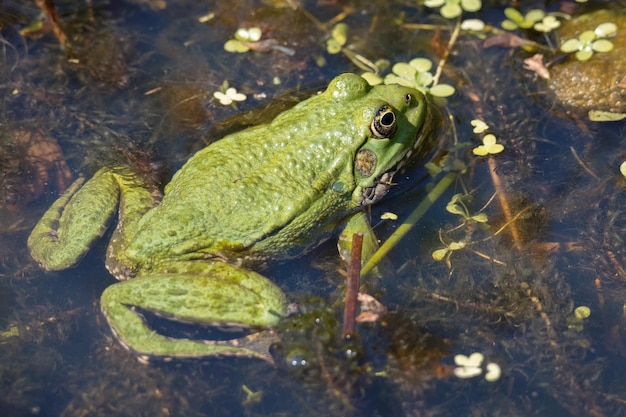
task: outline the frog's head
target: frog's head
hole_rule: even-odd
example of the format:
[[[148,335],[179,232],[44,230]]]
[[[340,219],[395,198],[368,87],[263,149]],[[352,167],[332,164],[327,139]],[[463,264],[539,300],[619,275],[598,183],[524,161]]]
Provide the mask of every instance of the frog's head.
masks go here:
[[[356,204],[362,206],[374,203],[384,196],[392,185],[393,175],[410,161],[422,154],[426,144],[431,143],[434,120],[432,108],[427,98],[418,90],[398,85],[369,86],[363,78],[354,74],[342,74],[333,80],[329,86],[328,90],[336,100],[346,100],[358,104],[350,107],[356,112],[351,115],[361,133],[355,137],[353,145],[354,153],[354,161],[353,172],[355,184],[351,200]]]

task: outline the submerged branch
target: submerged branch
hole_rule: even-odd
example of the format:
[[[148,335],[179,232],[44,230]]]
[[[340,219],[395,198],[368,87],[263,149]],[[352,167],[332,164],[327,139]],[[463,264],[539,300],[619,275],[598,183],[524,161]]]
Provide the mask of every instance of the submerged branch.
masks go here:
[[[363,237],[363,233],[357,233],[353,235],[351,253],[347,280],[342,335],[343,338],[349,337],[354,334],[356,313],[357,299],[360,283],[361,261]]]

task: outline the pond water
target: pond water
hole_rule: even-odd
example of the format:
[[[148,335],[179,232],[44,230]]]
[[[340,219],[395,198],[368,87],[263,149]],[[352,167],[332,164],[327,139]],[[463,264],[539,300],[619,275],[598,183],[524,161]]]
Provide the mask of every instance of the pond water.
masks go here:
[[[562,106],[547,83],[523,61],[540,51],[554,77],[565,58],[555,49],[560,35],[528,29],[505,32],[498,29],[511,3],[522,3],[523,14],[536,7],[565,21],[563,13],[580,14],[604,7],[618,19],[617,32],[624,30],[624,1],[483,2],[480,11],[464,11],[461,19],[480,18],[489,26],[479,30],[459,30],[457,18],[443,19],[439,9],[416,1],[335,1],[59,0],[52,2],[16,0],[0,4],[0,89],[3,97],[0,122],[0,416],[305,416],[309,415],[400,416],[504,415],[511,416],[617,416],[626,414],[626,233],[626,180],[619,167],[626,160],[625,121],[589,122],[586,108]],[[45,209],[79,176],[89,176],[102,166],[128,165],[156,183],[164,184],[192,153],[230,132],[263,122],[326,86],[340,72],[391,74],[391,65],[417,58],[430,58],[437,82],[454,86],[454,95],[436,99],[444,122],[431,154],[416,169],[395,175],[402,188],[368,212],[379,240],[386,241],[438,184],[443,193],[402,240],[390,250],[381,278],[362,277],[362,289],[387,308],[372,322],[359,322],[350,341],[341,337],[345,278],[334,240],[293,261],[272,263],[262,272],[275,281],[300,308],[276,328],[280,340],[270,348],[275,363],[249,358],[158,359],[143,363],[116,341],[100,311],[99,294],[116,281],[103,266],[108,232],[75,268],[44,273],[28,255],[26,237]],[[216,333],[147,316],[152,327],[175,337],[213,337]],[[615,45],[615,61],[625,77],[623,45]],[[231,103],[221,104],[230,86],[243,95]],[[485,121],[489,130],[473,133],[473,119]],[[226,52],[225,47],[249,47],[245,52]],[[587,88],[583,77],[571,81],[580,89]],[[385,211],[397,214],[397,220],[380,219]],[[539,46],[518,46],[519,39],[536,42]],[[500,148],[483,137],[493,133]]]

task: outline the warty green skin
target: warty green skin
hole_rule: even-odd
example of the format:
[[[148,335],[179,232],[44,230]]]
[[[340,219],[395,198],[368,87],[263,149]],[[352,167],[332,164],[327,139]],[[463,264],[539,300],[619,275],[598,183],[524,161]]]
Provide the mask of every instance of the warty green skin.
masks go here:
[[[107,221],[118,211],[119,222],[108,246],[106,266],[115,277],[124,281],[106,288],[101,298],[102,311],[120,342],[141,356],[188,357],[212,355],[241,355],[267,358],[267,354],[254,349],[252,341],[241,339],[228,342],[213,342],[167,338],[153,331],[135,311],[135,307],[184,322],[271,328],[285,313],[285,296],[274,283],[251,269],[266,260],[297,256],[326,238],[337,228],[343,228],[340,248],[347,249],[352,233],[363,232],[366,236],[366,256],[375,249],[376,239],[362,211],[371,202],[363,197],[369,187],[375,187],[380,177],[422,146],[429,132],[420,132],[428,111],[425,97],[416,90],[395,85],[370,87],[361,77],[353,74],[342,74],[333,80],[326,91],[302,102],[281,114],[268,124],[250,128],[226,137],[197,152],[172,178],[163,195],[126,168],[101,169],[86,184],[79,180],[47,211],[31,233],[28,243],[32,256],[47,270],[61,270],[75,265],[106,229]],[[372,134],[372,121],[384,106],[395,115],[393,132],[382,138]]]

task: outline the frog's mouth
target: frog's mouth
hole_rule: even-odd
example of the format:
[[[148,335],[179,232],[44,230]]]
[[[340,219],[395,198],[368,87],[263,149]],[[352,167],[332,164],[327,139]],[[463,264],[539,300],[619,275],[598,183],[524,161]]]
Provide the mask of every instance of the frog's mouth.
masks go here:
[[[367,187],[362,189],[362,198],[360,204],[364,206],[376,203],[384,197],[388,192],[393,184],[392,182],[393,176],[397,171],[397,169],[393,169],[384,173],[379,177],[374,180],[374,185],[371,187]]]

